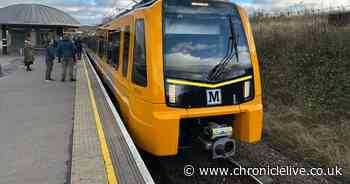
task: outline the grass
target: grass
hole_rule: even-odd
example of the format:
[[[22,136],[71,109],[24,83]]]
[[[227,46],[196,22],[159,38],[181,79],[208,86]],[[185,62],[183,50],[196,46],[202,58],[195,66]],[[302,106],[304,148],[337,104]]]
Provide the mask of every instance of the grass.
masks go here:
[[[329,24],[325,16],[297,16],[293,17],[259,18],[252,22],[254,34],[262,71],[264,96],[266,132],[272,145],[286,145],[288,151],[299,155],[307,161],[323,167],[334,167],[338,165],[344,169],[346,177],[350,179],[350,26],[337,27]]]

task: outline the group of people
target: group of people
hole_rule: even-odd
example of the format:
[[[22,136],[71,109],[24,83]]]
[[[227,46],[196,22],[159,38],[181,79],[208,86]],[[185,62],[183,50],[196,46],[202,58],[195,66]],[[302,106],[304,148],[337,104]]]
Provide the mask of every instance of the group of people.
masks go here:
[[[82,42],[79,38],[73,42],[68,34],[64,34],[63,38],[58,42],[51,40],[48,45],[45,51],[45,57],[46,67],[45,80],[48,82],[54,80],[51,75],[56,57],[58,58],[58,63],[62,63],[62,70],[61,81],[64,82],[66,81],[67,70],[68,70],[70,81],[75,81],[74,74],[74,66],[77,60],[81,60],[82,46]],[[24,63],[26,67],[26,71],[32,71],[31,66],[34,62],[35,59],[34,54],[34,50],[29,40],[26,40],[24,50]]]

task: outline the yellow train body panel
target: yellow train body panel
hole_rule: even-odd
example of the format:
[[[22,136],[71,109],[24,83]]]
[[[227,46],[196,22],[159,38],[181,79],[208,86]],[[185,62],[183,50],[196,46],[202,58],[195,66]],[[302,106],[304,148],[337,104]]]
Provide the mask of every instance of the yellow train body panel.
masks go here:
[[[167,105],[165,85],[167,79],[164,74],[165,67],[163,49],[164,45],[163,5],[164,1],[160,0],[149,6],[136,9],[122,16],[102,27],[99,31],[107,40],[111,31],[120,31],[120,43],[124,43],[126,26],[128,26],[130,31],[130,36],[127,72],[127,76],[123,77],[123,57],[125,49],[124,44],[120,44],[119,51],[119,65],[117,68],[110,65],[105,57],[96,57],[95,63],[99,72],[102,76],[105,82],[108,83],[113,92],[116,97],[122,116],[131,135],[137,146],[150,153],[159,156],[176,155],[179,147],[180,129],[181,119],[187,119],[226,115],[233,115],[234,119],[231,123],[233,126],[233,137],[238,140],[249,143],[254,143],[261,140],[263,123],[263,111],[261,86],[259,65],[253,37],[248,18],[245,12],[241,7],[237,7],[239,15],[242,21],[243,28],[248,44],[253,73],[252,78],[254,85],[254,98],[247,102],[236,105],[226,105],[209,107],[187,108],[174,107]],[[135,22],[139,19],[144,19],[147,74],[147,86],[143,87],[135,84],[132,81],[135,35]],[[208,88],[211,85],[215,88],[215,84],[205,85],[205,82],[194,82],[188,81],[188,85],[201,84]]]

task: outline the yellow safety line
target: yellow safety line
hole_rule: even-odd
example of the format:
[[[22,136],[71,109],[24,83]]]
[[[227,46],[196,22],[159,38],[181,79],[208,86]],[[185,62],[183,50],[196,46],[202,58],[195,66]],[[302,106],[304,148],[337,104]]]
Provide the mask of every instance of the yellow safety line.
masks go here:
[[[186,85],[199,87],[216,88],[236,83],[247,80],[252,79],[252,76],[247,76],[245,77],[244,77],[236,79],[229,81],[224,82],[216,84],[210,84],[206,83],[194,82],[182,80],[171,79],[167,79],[167,82],[173,84]]]
[[[101,121],[97,108],[96,102],[94,97],[94,93],[92,88],[91,81],[88,74],[87,68],[85,62],[83,62],[84,67],[89,89],[89,94],[91,101],[94,116],[98,134],[99,139],[103,158],[104,159],[105,167],[107,173],[108,183],[111,184],[118,184],[114,169],[110,155],[108,146],[106,140]]]

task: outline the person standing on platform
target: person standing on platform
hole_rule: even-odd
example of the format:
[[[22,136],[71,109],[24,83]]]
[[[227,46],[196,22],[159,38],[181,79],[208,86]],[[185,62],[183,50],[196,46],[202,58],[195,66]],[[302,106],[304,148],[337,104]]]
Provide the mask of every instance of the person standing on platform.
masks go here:
[[[63,38],[64,39],[60,41],[58,45],[57,51],[59,62],[62,62],[62,76],[61,81],[64,82],[65,82],[67,70],[69,70],[69,74],[71,82],[72,81],[76,81],[76,79],[74,77],[74,65],[76,61],[75,57],[76,49],[76,48],[70,38],[69,34],[64,34]]]
[[[51,81],[55,81],[51,78],[52,68],[53,70],[54,61],[56,53],[56,50],[54,46],[54,42],[53,40],[48,43],[48,48],[47,46],[45,54],[46,58],[45,57],[46,65],[46,72],[45,79],[47,82]]]
[[[75,45],[77,50],[77,56],[79,60],[81,60],[82,48],[82,42],[80,37],[77,37],[79,38],[75,41]]]
[[[27,39],[26,41],[25,39],[24,54],[24,63],[26,67],[26,71],[31,71],[33,70],[29,67],[34,63],[35,58],[34,57],[34,50],[29,39]]]

